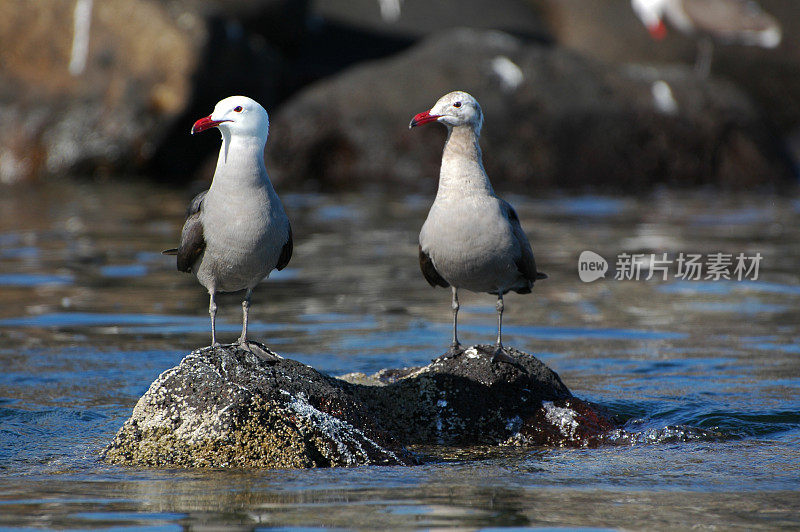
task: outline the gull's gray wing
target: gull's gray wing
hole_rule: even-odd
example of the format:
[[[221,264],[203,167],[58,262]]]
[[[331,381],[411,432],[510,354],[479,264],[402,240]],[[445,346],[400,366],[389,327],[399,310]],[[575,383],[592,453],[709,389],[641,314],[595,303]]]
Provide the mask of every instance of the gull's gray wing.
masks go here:
[[[290,260],[292,255],[293,249],[293,239],[291,225],[289,225],[288,232],[288,237],[287,241],[283,247],[277,263],[276,268],[279,271],[286,267]]]
[[[519,244],[521,255],[515,259],[515,263],[520,273],[533,285],[535,281],[547,278],[547,275],[537,270],[532,248],[527,237],[522,228],[518,215],[510,204],[500,198],[501,210],[508,220],[512,228],[513,234]],[[517,293],[526,293],[524,290]],[[530,292],[529,288],[526,292]]]
[[[177,255],[177,270],[190,273],[194,264],[202,254],[205,249],[206,243],[204,237],[201,216],[203,201],[208,191],[207,190],[198,194],[192,201],[187,209],[186,220],[182,229],[179,247],[171,250],[166,250],[161,253]]]
[[[427,282],[432,286],[450,287],[449,283],[443,278],[435,268],[433,263],[429,255],[423,251],[421,245],[419,247],[419,260],[422,273]]]

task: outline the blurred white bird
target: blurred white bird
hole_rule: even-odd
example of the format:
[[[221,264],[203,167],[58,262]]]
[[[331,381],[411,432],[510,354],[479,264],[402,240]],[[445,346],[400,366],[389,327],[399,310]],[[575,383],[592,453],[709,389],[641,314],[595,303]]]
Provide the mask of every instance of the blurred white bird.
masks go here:
[[[707,76],[710,70],[713,51],[713,40],[725,43],[750,45],[771,48],[777,47],[782,39],[782,28],[775,18],[764,12],[758,4],[751,0],[631,0],[633,10],[647,28],[655,39],[660,40],[666,36],[665,22],[685,34],[699,37],[699,49],[695,68],[700,75]]]

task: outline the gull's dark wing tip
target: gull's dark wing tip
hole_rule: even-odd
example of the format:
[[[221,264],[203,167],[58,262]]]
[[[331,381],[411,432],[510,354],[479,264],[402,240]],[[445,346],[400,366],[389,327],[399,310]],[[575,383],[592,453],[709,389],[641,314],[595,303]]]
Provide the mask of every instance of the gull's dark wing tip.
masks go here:
[[[429,284],[434,287],[436,286],[449,287],[450,285],[439,273],[435,268],[432,260],[428,254],[422,250],[421,245],[419,247],[419,256],[420,268],[424,277]]]
[[[285,268],[288,264],[292,256],[293,250],[293,237],[292,232],[291,225],[289,225],[288,232],[288,238],[281,251],[276,267],[279,271]]]
[[[203,232],[203,227],[201,219],[202,205],[204,199],[208,191],[207,190],[200,193],[192,200],[187,211],[187,218],[182,230],[180,244],[177,250],[177,270],[188,273],[192,271],[192,267],[202,254],[206,245]]]

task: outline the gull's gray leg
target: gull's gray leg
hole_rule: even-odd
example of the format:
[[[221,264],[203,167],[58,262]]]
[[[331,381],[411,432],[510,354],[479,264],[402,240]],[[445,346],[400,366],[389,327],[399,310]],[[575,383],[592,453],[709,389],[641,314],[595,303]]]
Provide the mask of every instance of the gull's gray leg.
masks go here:
[[[447,352],[439,357],[433,360],[435,362],[454,358],[463,352],[457,337],[457,316],[459,308],[459,305],[457,293],[457,288],[453,286],[452,289],[452,302],[451,306],[453,313],[453,340]]]
[[[215,321],[217,309],[217,305],[215,299],[216,292],[213,289],[209,291],[210,296],[209,311],[211,322],[211,347],[219,345],[216,339],[215,325]]]
[[[460,344],[457,337],[457,317],[459,309],[460,308],[458,299],[457,290],[456,286],[452,286],[452,301],[451,306],[453,314],[453,337],[451,345],[451,351],[455,352],[460,349]]]
[[[495,351],[492,357],[492,362],[499,361],[515,364],[517,362],[505,352],[502,343],[502,316],[504,308],[503,296],[502,291],[498,291],[498,299],[496,305],[498,316],[497,322],[498,326],[498,330]]]
[[[245,297],[242,303],[243,315],[243,321],[242,332],[240,337],[238,341],[239,344],[246,344],[247,340],[246,339],[250,302],[253,289],[249,287],[246,291]]]
[[[498,293],[498,299],[496,305],[498,316],[498,328],[496,346],[497,350],[499,351],[503,349],[502,342],[502,332],[501,334],[502,326],[502,315],[504,308],[503,296],[502,293]]]
[[[713,42],[709,37],[704,37],[698,43],[698,53],[695,64],[695,73],[702,78],[708,78],[711,68],[712,63],[714,46]]]

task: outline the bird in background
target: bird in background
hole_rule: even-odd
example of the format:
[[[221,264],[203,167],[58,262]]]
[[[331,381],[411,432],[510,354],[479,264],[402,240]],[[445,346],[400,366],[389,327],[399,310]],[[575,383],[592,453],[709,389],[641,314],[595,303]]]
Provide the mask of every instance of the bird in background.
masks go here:
[[[437,121],[447,127],[447,136],[443,152],[437,194],[419,236],[419,258],[422,274],[431,286],[452,287],[453,337],[448,357],[462,352],[457,334],[458,290],[462,288],[475,292],[486,292],[497,296],[497,339],[492,361],[514,362],[503,350],[502,335],[503,295],[510,291],[528,295],[536,281],[548,277],[537,270],[532,249],[513,207],[496,195],[483,166],[479,138],[483,122],[483,113],[476,99],[466,92],[456,91],[441,97],[430,110],[416,115],[410,122],[410,128]]]
[[[706,78],[710,71],[713,52],[713,41],[729,44],[739,44],[772,48],[778,47],[782,39],[781,26],[775,18],[767,13],[753,0],[631,0],[632,9],[647,28],[654,39],[661,40],[666,36],[667,31],[665,22],[684,34],[698,37],[698,54],[695,66],[696,73]]]
[[[264,161],[264,152],[269,130],[269,119],[266,110],[254,100],[244,96],[231,96],[218,102],[210,115],[196,121],[191,130],[192,135],[215,127],[221,132],[222,142],[213,179],[209,189],[197,195],[189,205],[178,248],[167,250],[163,254],[177,255],[177,269],[182,272],[193,273],[210,294],[211,346],[218,346],[215,324],[217,308],[215,297],[218,292],[232,292],[244,290],[242,331],[237,343],[247,344],[248,313],[253,290],[273,269],[282,270],[291,258],[293,246],[290,222],[268,176]]]

